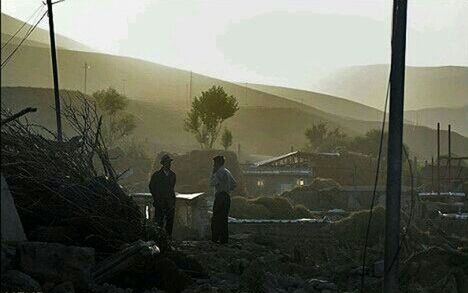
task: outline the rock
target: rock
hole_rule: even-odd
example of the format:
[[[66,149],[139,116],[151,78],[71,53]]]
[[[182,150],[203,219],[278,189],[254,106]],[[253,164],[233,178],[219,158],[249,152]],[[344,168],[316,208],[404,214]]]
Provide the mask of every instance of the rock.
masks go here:
[[[16,247],[12,245],[8,245],[8,244],[2,242],[1,247],[1,273],[3,273],[7,271],[8,270],[12,269],[15,257],[16,257]]]
[[[357,199],[352,195],[348,197],[348,210],[355,211],[360,210],[362,209],[361,205]]]
[[[385,271],[384,265],[384,261],[382,260],[374,262],[373,271],[375,277],[383,277],[384,275],[384,269]]]
[[[171,260],[167,258],[163,258],[158,262],[159,268],[157,273],[160,277],[161,281],[160,288],[165,290],[169,292],[180,292],[189,286],[192,280],[189,276],[179,269],[175,263]]]
[[[1,175],[1,241],[26,241],[26,238],[22,224],[17,211],[16,206],[8,185],[4,177]]]
[[[350,275],[359,276],[363,275],[362,274],[362,266],[358,266],[360,267],[357,267],[353,269],[349,272]],[[370,268],[366,267],[364,269],[364,274],[368,274],[369,273],[369,269]]]
[[[165,293],[165,291],[160,290],[156,288],[154,288],[152,289],[143,291],[143,293]]]
[[[248,266],[249,266],[250,262],[246,259],[233,259],[229,265],[230,270],[231,272],[236,274],[241,275]]]
[[[42,288],[44,292],[51,292],[56,286],[56,284],[52,282],[46,282],[42,284]]]
[[[337,290],[337,286],[334,283],[324,280],[312,278],[312,279],[307,280],[306,285],[307,289],[312,291],[313,290],[321,291],[326,290],[336,291]]]
[[[31,242],[25,242],[19,244],[17,248],[18,260],[18,266],[24,272],[30,275],[42,283],[51,282],[58,284],[68,281],[72,282],[77,291],[83,291],[87,289],[91,280],[91,270],[94,266],[95,262],[95,251],[91,248],[68,246],[55,243]]]
[[[265,269],[264,262],[260,261],[260,258],[257,259],[251,263],[249,267],[245,269],[245,270],[241,276],[240,285],[241,289],[250,292],[263,292],[265,289]]]
[[[99,285],[95,285],[91,288],[91,292],[96,293],[132,293],[133,291],[132,289],[126,288],[128,289],[123,289],[111,284],[103,283],[105,284]]]
[[[15,270],[10,270],[1,275],[1,291],[4,292],[13,291],[11,292],[25,291],[30,292],[37,291],[41,291],[41,287],[38,282],[28,275],[22,272]]]
[[[55,287],[54,288],[51,292],[52,293],[75,293],[75,291],[72,283],[68,281],[67,281]]]
[[[99,263],[97,265],[93,272],[93,280],[98,284],[109,280],[123,273],[136,264],[142,262],[146,259],[160,253],[160,251],[153,241],[146,242],[139,240],[134,243],[130,246],[110,256]]]

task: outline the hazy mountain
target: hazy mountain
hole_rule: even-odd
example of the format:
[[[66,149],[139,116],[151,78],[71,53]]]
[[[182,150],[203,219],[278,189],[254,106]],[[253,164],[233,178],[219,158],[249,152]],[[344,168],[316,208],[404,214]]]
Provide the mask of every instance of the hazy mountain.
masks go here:
[[[6,43],[7,41],[12,44],[18,45],[18,44],[23,40],[17,37],[13,37],[13,35],[1,33],[2,44]],[[25,45],[40,47],[50,47],[48,43],[43,43],[27,39],[22,43]],[[3,51],[2,49],[2,56],[6,56],[10,53],[12,52],[8,51]]]
[[[406,110],[415,110],[423,108],[456,107],[462,107],[468,105],[468,67],[462,67],[448,66],[446,67],[407,67],[406,72],[405,93],[405,102]],[[351,97],[356,101],[374,107],[380,108],[384,99],[386,91],[386,83],[388,79],[389,70],[388,65],[370,65],[368,66],[360,66],[350,67],[337,72],[324,79],[321,84],[320,90],[329,94],[346,97]]]
[[[465,136],[468,136],[468,104],[467,106],[456,108],[431,108],[409,111],[405,112],[406,118],[412,121],[417,125],[422,125],[427,126],[432,128],[436,128],[437,122],[441,122],[441,128],[446,129],[450,123],[452,130],[457,132]]]
[[[198,147],[192,136],[183,130],[183,120],[190,105],[191,97],[196,96],[213,85],[221,85],[228,93],[237,96],[241,109],[235,116],[227,122],[226,126],[232,130],[234,137],[234,144],[240,143],[245,152],[270,155],[275,155],[289,151],[291,146],[298,148],[305,144],[304,131],[316,122],[326,122],[332,127],[339,127],[350,136],[362,134],[371,129],[380,128],[380,122],[364,121],[378,114],[378,110],[334,97],[300,92],[290,89],[287,93],[292,93],[289,98],[209,77],[137,59],[97,53],[59,49],[58,57],[60,85],[61,89],[84,90],[84,72],[83,65],[86,61],[91,67],[88,71],[87,87],[88,93],[111,86],[123,92],[132,99],[129,110],[139,118],[138,127],[135,134],[137,139],[154,141],[159,145],[188,149]],[[54,128],[52,107],[53,103],[52,95],[49,89],[37,89],[52,87],[50,52],[44,47],[23,45],[12,60],[2,71],[2,103],[16,109],[27,106],[38,105],[39,109],[36,118]],[[427,158],[434,154],[436,148],[429,142],[435,138],[435,131],[428,128],[411,126],[405,130],[405,142],[419,155]],[[468,147],[468,138],[453,133],[454,152],[464,153]],[[299,93],[305,96],[313,95],[317,108],[294,101],[301,97]],[[34,87],[29,89],[8,87]],[[361,116],[360,120],[348,118]],[[328,100],[332,105],[327,105]]]
[[[367,130],[378,128],[380,124],[377,122],[373,122],[343,119],[338,122],[328,120],[300,109],[290,108],[242,107],[234,117],[227,121],[226,126],[233,132],[234,140],[233,149],[239,143],[243,152],[248,153],[257,153],[269,155],[278,155],[289,151],[292,145],[295,149],[301,148],[305,143],[304,130],[317,122],[328,122],[331,127],[340,127],[349,135],[363,134]],[[182,109],[155,102],[131,100],[129,107],[129,111],[137,116],[138,124],[135,134],[136,141],[148,141],[162,149],[174,151],[186,151],[198,147],[192,136],[183,130],[183,121],[186,112]],[[2,105],[17,110],[27,106],[37,107],[39,112],[28,114],[28,118],[32,121],[43,124],[55,131],[55,115],[53,109],[54,102],[52,90],[36,88],[17,88],[3,87],[1,93]],[[405,125],[404,141],[420,159],[428,159],[436,153],[436,132],[426,127]],[[465,154],[468,147],[468,139],[454,132],[452,140],[453,152],[459,154]],[[442,131],[441,141],[442,147],[442,152],[446,152],[446,131]],[[62,98],[66,99],[70,94],[62,90]]]
[[[345,117],[368,121],[377,121],[382,119],[382,112],[374,108],[346,99],[324,94],[304,90],[268,85],[246,83],[241,85],[279,96],[319,109],[323,111]]]
[[[1,13],[1,24],[2,42],[6,42],[23,24],[24,22],[3,13]],[[56,41],[57,47],[74,50],[87,51],[94,51],[89,47],[84,45],[69,38],[63,36],[59,34],[56,34]],[[28,38],[25,44],[30,44],[34,43],[36,45],[41,44],[47,44],[49,47],[49,32],[40,28],[36,28],[31,34]],[[22,29],[17,35],[17,39],[22,39],[26,32],[31,26],[30,24],[26,24]],[[42,20],[47,22],[47,16]],[[13,42],[17,43],[18,41]]]
[[[116,88],[133,99],[152,102],[182,111],[186,111],[190,105],[190,97],[196,96],[213,85],[220,85],[230,94],[236,96],[241,107],[294,108],[328,121],[344,124],[344,118],[285,98],[217,79],[193,73],[191,78],[190,72],[172,68],[145,61],[124,57],[95,53],[65,50],[58,50],[60,87],[64,89],[79,90],[84,91],[84,72],[83,65],[86,61],[91,67],[88,71],[87,87],[88,93],[111,86]],[[14,59],[3,71],[4,75],[1,82],[1,86],[20,86],[46,88],[53,86],[49,50],[46,48],[23,46]],[[192,94],[189,92],[191,82]],[[350,130],[356,133],[360,130]]]

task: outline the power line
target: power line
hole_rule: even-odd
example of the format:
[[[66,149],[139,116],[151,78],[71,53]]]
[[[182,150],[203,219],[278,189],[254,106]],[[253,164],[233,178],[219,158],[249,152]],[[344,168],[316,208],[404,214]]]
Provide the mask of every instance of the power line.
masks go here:
[[[35,25],[30,28],[17,46],[10,54],[1,64],[1,69],[3,69],[8,63],[8,62],[14,55],[19,49],[24,42],[31,34],[35,29],[39,23],[40,23],[47,13],[47,12],[48,11],[44,12],[40,19],[35,23]]]
[[[380,164],[382,155],[384,135],[385,130],[386,118],[387,107],[389,98],[389,92],[390,76],[387,83],[386,97],[385,100],[381,129],[380,136],[379,148],[377,162],[375,179],[374,184],[372,197],[371,204],[369,212],[369,218],[366,230],[366,235],[363,255],[361,277],[361,285],[360,292],[363,292],[364,288],[365,280],[364,273],[367,253],[368,243],[370,232],[370,228],[372,220],[373,215],[373,211],[375,204],[376,193],[377,189],[380,172]]]
[[[23,23],[17,31],[10,37],[6,43],[2,45],[1,49],[3,50],[16,36],[25,26],[27,24],[36,16],[41,9],[42,8],[44,7],[42,3],[28,19],[24,22]]]

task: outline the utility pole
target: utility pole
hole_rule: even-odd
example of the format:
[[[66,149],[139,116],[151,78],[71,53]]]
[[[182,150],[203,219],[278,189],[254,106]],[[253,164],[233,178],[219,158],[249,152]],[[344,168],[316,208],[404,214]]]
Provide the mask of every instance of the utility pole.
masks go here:
[[[390,85],[390,98],[388,142],[387,172],[386,195],[385,239],[384,268],[384,293],[390,293],[399,292],[399,262],[400,228],[400,210],[401,188],[402,148],[403,129],[405,66],[406,34],[407,18],[407,0],[394,0],[393,7],[393,17],[391,62]]]
[[[432,155],[431,164],[431,193],[435,192],[434,191],[434,158]]]
[[[126,94],[126,81],[127,81],[126,79],[122,79],[122,92],[125,97]]]
[[[451,189],[451,126],[449,123],[448,128],[448,156],[447,160],[448,174],[448,190],[450,193]]]
[[[50,43],[53,74],[54,89],[55,103],[56,119],[57,129],[57,140],[62,142],[62,130],[61,115],[61,111],[59,91],[59,86],[58,73],[56,53],[55,37],[53,17],[52,0],[47,0],[49,23]]]
[[[437,194],[440,195],[440,186],[441,188],[440,181],[440,123],[437,123]]]
[[[84,93],[87,94],[87,70],[91,68],[90,67],[87,63],[86,61],[84,64]]]
[[[189,94],[190,104],[192,101],[192,80],[193,76],[192,71],[190,71],[190,75],[189,90]]]

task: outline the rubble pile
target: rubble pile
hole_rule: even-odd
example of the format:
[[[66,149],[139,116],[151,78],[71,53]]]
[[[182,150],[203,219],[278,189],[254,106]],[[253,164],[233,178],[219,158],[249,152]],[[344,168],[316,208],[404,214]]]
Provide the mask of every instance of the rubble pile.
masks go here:
[[[141,237],[143,232],[143,218],[137,206],[117,183],[118,176],[109,162],[105,144],[100,133],[101,120],[91,104],[86,102],[81,108],[70,106],[64,108],[64,116],[74,129],[77,135],[72,138],[57,142],[50,131],[38,125],[29,124],[27,120],[16,120],[1,126],[1,156],[2,162],[1,171],[7,182],[14,199],[28,238],[32,240],[60,242],[67,244],[91,246],[101,249],[110,249],[123,243],[135,241]],[[2,119],[10,114],[2,108]]]
[[[281,197],[260,197],[251,199],[239,196],[232,197],[230,215],[235,218],[244,219],[293,219],[312,218],[313,216],[311,212],[307,208],[302,205],[293,205],[287,198]]]
[[[206,278],[194,278],[194,283],[185,290],[186,293],[205,292],[272,292],[276,293],[287,292],[301,293],[332,292],[339,292],[336,284],[326,279],[324,275],[319,277],[316,264],[303,262],[299,259],[295,259],[289,254],[273,246],[263,244],[253,239],[246,239],[238,240],[234,239],[228,244],[222,246],[205,241],[195,242],[183,242],[178,245],[178,249],[190,256],[198,260],[208,273]],[[318,276],[312,279],[311,275]]]
[[[349,196],[340,192],[341,187],[337,182],[332,179],[320,178],[315,178],[309,185],[297,187],[290,191],[285,192],[281,196],[286,198],[295,204],[301,204],[311,210],[327,210],[336,208],[343,209],[348,209],[348,200]]]
[[[1,282],[2,292],[16,291],[33,292],[61,292],[68,293],[79,292],[102,293],[135,292],[181,292],[193,283],[191,275],[199,277],[206,277],[202,267],[195,261],[176,251],[161,251],[154,241],[144,241],[140,240],[126,245],[114,253],[103,258],[94,248],[71,246],[56,243],[34,242],[22,242],[15,245],[2,243],[2,265]]]

